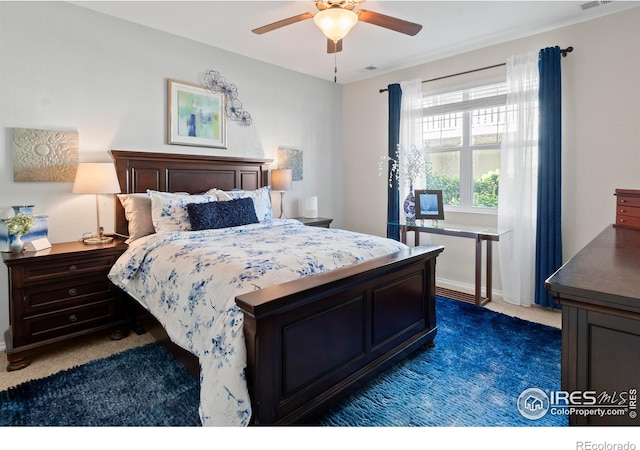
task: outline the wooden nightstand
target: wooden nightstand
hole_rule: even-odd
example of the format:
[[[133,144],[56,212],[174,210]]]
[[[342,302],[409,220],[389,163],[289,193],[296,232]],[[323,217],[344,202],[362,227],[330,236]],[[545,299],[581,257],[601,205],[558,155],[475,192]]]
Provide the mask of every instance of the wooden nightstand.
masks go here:
[[[330,225],[333,220],[334,219],[320,217],[312,218],[296,217],[295,220],[299,220],[304,224],[308,226],[322,227],[326,228],[330,228]]]
[[[103,330],[114,329],[110,337],[115,340],[128,336],[128,331],[121,293],[107,278],[108,272],[117,259],[128,247],[123,241],[117,240],[109,244],[86,245],[81,242],[73,242],[53,244],[51,248],[37,252],[2,253],[3,261],[7,266],[9,273],[9,299],[10,327],[5,334],[8,371],[23,369],[31,363],[31,356],[48,348],[72,338]]]

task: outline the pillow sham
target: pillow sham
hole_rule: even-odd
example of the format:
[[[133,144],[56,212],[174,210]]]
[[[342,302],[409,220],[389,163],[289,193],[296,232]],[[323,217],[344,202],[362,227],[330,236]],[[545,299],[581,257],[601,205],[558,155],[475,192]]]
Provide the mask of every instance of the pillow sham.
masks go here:
[[[155,229],[152,221],[151,208],[151,197],[146,193],[135,193],[131,194],[116,194],[124,209],[125,217],[128,222],[128,231],[129,237],[125,242],[128,244],[144,236],[155,233]]]
[[[251,198],[253,201],[256,214],[259,221],[262,222],[273,218],[270,194],[270,189],[269,185],[252,191],[241,190],[225,191],[226,194],[233,199],[244,198]]]
[[[191,226],[188,211],[186,205],[190,203],[202,203],[219,201],[217,195],[213,194],[195,195],[170,193],[148,190],[148,193],[151,199],[151,216],[155,232],[180,231],[191,231]]]
[[[254,204],[251,198],[240,198],[227,201],[221,201],[202,203],[191,203],[186,205],[188,212],[192,230],[218,229],[257,223],[259,222],[255,212]]]

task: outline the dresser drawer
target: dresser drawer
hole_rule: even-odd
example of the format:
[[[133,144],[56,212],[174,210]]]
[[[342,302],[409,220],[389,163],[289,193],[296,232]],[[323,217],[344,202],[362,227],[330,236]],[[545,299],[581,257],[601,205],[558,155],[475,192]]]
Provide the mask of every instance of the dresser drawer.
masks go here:
[[[640,196],[627,196],[618,194],[617,197],[617,201],[618,209],[620,209],[620,207],[631,207],[640,208]]]
[[[617,215],[622,216],[640,217],[640,207],[636,208],[637,207],[623,206],[618,206],[616,211]]]
[[[105,301],[57,311],[57,312],[49,314],[44,314],[36,316],[23,320],[22,332],[22,336],[14,336],[21,346],[42,341],[90,329],[113,322],[118,313],[118,307],[116,301]]]
[[[24,317],[42,313],[58,309],[62,309],[80,304],[90,303],[101,300],[115,297],[114,287],[105,276],[99,276],[95,277],[82,277],[78,279],[52,285],[47,284],[28,287],[22,289],[22,295],[23,307],[22,312]]]
[[[632,228],[636,228],[640,229],[640,217],[627,216],[623,216],[618,214],[616,217],[616,225]]]
[[[37,262],[30,264],[20,266],[22,284],[24,285],[66,277],[73,277],[82,276],[93,273],[106,275],[115,262],[116,256],[112,254],[105,254],[105,255],[81,258],[75,258],[72,260],[65,260],[45,262],[41,263]]]

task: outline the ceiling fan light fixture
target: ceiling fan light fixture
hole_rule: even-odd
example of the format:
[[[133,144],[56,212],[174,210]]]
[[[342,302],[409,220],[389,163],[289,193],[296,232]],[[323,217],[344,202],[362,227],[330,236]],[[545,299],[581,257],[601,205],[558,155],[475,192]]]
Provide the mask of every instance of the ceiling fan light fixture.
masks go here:
[[[315,14],[314,19],[315,24],[319,27],[325,36],[332,41],[336,42],[344,38],[357,22],[358,18],[356,12],[338,7],[330,7]]]

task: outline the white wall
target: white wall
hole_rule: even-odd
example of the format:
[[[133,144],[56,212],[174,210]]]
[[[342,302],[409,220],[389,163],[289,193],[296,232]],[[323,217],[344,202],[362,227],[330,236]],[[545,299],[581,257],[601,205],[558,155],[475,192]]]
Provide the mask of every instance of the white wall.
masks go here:
[[[277,158],[277,147],[282,146],[303,150],[304,180],[295,182],[292,191],[285,194],[285,209],[289,218],[298,215],[298,203],[307,196],[318,195],[320,215],[333,217],[335,227],[342,224],[342,146],[341,86],[110,17],[70,4],[55,2],[0,2],[0,142],[3,148],[0,163],[0,206],[34,204],[37,213],[49,215],[49,237],[52,242],[76,240],[95,229],[95,197],[71,194],[71,183],[35,183],[13,182],[12,128],[30,128],[79,132],[81,162],[110,160],[109,149]],[[237,87],[244,109],[252,115],[253,125],[247,128],[228,121],[228,150],[166,145],[166,78],[198,83],[209,69],[216,70]],[[0,340],[9,325],[7,271],[0,271]],[[113,230],[113,199],[101,203],[101,219],[106,231]],[[273,195],[274,210],[279,213],[280,195]]]
[[[387,152],[387,93],[380,94],[378,90],[392,83],[417,78],[426,80],[505,62],[508,57],[549,46],[574,47],[574,51],[562,60],[564,117],[563,136],[563,252],[565,260],[571,257],[615,219],[615,198],[613,194],[616,188],[640,189],[640,7],[625,12],[422,65],[345,86],[343,104],[345,126],[344,137],[345,208],[344,228],[380,235],[386,235],[386,179],[378,176],[378,159]],[[445,252],[438,258],[438,284],[455,286],[472,293],[474,266],[472,240],[448,237],[433,237],[433,242],[446,245]],[[422,85],[425,90],[434,90],[504,73],[504,67]],[[447,214],[445,222],[490,225],[496,223],[496,217],[482,214]],[[501,290],[499,264],[495,264],[493,273],[494,289]]]

